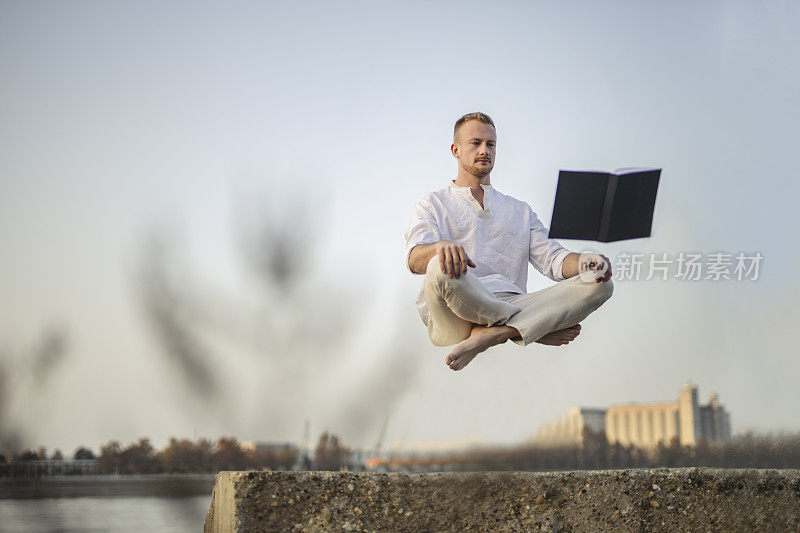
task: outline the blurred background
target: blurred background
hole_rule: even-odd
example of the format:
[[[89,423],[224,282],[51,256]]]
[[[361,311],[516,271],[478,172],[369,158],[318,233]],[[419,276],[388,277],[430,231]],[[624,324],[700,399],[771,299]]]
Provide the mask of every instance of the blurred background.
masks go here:
[[[527,440],[539,426],[575,407],[673,399],[687,380],[698,384],[702,402],[715,391],[730,414],[733,434],[800,432],[797,416],[800,326],[796,203],[800,192],[796,146],[800,107],[800,5],[791,1],[483,3],[461,2],[4,2],[0,6],[0,447],[6,454],[41,446],[70,455],[82,445],[96,452],[110,440],[127,444],[145,436],[159,449],[172,438],[311,443],[326,429],[351,447],[450,448],[476,443],[511,444]],[[562,241],[572,251],[597,250],[606,254],[761,253],[758,280],[616,280],[614,298],[584,322],[580,339],[565,347],[507,345],[490,350],[458,374],[443,365],[448,349],[432,347],[413,304],[421,279],[406,271],[403,235],[415,200],[456,176],[456,163],[449,152],[453,124],[464,112],[487,112],[497,124],[498,150],[491,183],[500,191],[527,201],[549,226],[558,170],[650,166],[663,168],[651,238],[608,244]],[[553,284],[531,268],[529,292]]]

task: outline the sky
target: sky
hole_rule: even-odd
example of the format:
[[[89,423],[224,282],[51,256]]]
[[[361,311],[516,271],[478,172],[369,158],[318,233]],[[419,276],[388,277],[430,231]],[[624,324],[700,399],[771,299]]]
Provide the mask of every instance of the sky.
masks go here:
[[[800,6],[795,2],[352,2],[4,2],[0,7],[0,431],[5,444],[65,450],[148,436],[158,448],[174,437],[302,442],[306,419],[313,439],[326,428],[352,446],[384,445],[405,448],[439,443],[519,443],[571,406],[672,400],[686,381],[697,383],[702,403],[715,391],[731,414],[734,433],[797,431],[800,320],[796,205],[800,192],[795,144],[800,114]],[[453,122],[476,109],[492,115],[499,135],[493,187],[529,203],[548,226],[559,169],[663,168],[651,237],[609,244],[561,240],[571,251],[597,250],[616,260],[619,253],[762,253],[758,280],[616,280],[614,297],[585,321],[579,340],[564,347],[503,345],[480,356],[462,372],[453,373],[442,363],[449,350],[432,346],[413,305],[421,279],[405,270],[404,234],[414,201],[455,177],[457,165],[449,152]],[[284,286],[263,263],[278,249],[294,260]],[[531,268],[529,292],[554,283]]]

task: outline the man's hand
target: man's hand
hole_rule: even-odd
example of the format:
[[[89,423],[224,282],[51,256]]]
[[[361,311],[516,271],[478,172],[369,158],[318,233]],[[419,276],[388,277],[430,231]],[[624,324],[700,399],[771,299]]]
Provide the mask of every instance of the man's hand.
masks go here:
[[[611,262],[605,255],[590,253],[582,253],[578,260],[578,267],[579,275],[586,281],[593,280],[598,283],[608,281],[612,276]]]
[[[476,266],[472,260],[468,256],[464,249],[461,245],[445,240],[435,243],[436,251],[439,257],[441,270],[449,275],[447,276],[458,278],[467,272],[467,268]]]

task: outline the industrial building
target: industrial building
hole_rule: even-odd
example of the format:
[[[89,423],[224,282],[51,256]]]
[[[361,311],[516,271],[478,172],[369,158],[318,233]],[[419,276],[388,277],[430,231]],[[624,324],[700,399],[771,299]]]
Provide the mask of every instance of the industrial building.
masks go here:
[[[667,446],[675,439],[683,446],[696,446],[701,439],[709,443],[722,443],[730,437],[730,415],[720,403],[718,394],[712,394],[707,405],[699,405],[696,385],[688,384],[682,387],[676,401],[651,403],[634,403],[614,405],[606,409],[573,407],[562,417],[543,425],[537,432],[533,440],[539,444],[548,446],[571,445],[582,445],[588,432],[596,433],[603,432],[609,442],[651,449],[662,443]]]

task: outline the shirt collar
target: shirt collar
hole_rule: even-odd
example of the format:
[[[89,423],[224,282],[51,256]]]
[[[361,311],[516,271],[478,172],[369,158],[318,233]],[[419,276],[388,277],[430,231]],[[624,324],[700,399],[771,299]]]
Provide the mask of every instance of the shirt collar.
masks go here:
[[[462,191],[466,190],[470,190],[470,186],[460,186],[455,184],[454,180],[450,180],[449,183],[450,186],[458,190],[462,190]],[[482,184],[480,185],[484,190],[488,190],[493,189],[493,188],[491,184]]]
[[[478,213],[478,216],[482,218],[490,218],[490,199],[493,194],[493,189],[491,185],[480,184],[485,192],[484,197],[483,208],[473,195],[469,186],[458,186],[451,179],[450,185],[454,191],[469,200],[470,203],[474,206]]]

